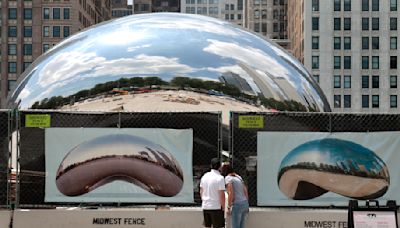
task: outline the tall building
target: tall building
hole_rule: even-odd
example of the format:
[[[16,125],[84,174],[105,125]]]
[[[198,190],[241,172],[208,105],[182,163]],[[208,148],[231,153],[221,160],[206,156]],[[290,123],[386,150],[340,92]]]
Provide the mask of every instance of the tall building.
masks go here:
[[[5,107],[7,94],[15,85],[17,79],[30,64],[38,57],[63,39],[85,28],[105,20],[111,19],[110,0],[39,0],[1,0],[0,10],[1,16],[1,53],[0,107]]]
[[[133,10],[132,5],[128,5],[128,4],[127,0],[111,0],[111,12],[112,18],[117,18],[126,16],[131,15],[133,14]]]
[[[181,13],[201,14],[225,20],[237,24],[271,39],[286,48],[289,42],[286,31],[287,23],[287,18],[286,14],[287,8],[287,0],[210,0],[181,0]]]
[[[399,113],[398,102],[399,93],[398,86],[398,77],[399,73],[398,66],[398,41],[399,33],[398,24],[399,12],[398,5],[400,0],[335,0],[331,1],[315,0],[289,0],[288,7],[288,32],[291,43],[291,49],[293,54],[300,59],[318,82],[328,99],[333,111],[376,113]]]

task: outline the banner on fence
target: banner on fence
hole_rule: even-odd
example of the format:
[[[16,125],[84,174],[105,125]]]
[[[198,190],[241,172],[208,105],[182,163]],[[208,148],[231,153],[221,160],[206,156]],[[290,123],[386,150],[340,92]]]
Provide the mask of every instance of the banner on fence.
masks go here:
[[[47,128],[45,132],[46,182],[45,189],[45,202],[101,202],[124,203],[128,202],[155,203],[190,203],[194,202],[193,193],[192,155],[193,133],[191,129],[176,130],[172,129],[146,128],[125,128],[121,129],[103,128]]]
[[[400,201],[400,170],[399,166],[400,158],[398,151],[400,147],[400,132],[341,133],[301,132],[258,132],[257,139],[257,185],[258,191],[257,195],[258,205],[263,206],[346,206],[349,199],[376,199],[385,204],[386,200],[395,200]]]

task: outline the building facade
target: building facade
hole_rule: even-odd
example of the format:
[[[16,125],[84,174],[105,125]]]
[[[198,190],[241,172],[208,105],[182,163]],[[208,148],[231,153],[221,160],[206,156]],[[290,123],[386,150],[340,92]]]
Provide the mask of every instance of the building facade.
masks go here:
[[[6,98],[10,90],[12,90],[18,78],[31,63],[38,57],[63,39],[85,28],[103,21],[110,19],[111,15],[110,0],[75,0],[77,1],[64,0],[1,0],[0,4],[1,20],[1,65],[0,72],[1,76],[0,87],[0,107],[6,107]]]
[[[117,18],[126,16],[131,15],[133,14],[133,10],[132,5],[128,5],[128,4],[127,0],[111,0],[111,12],[112,18]]]
[[[387,113],[399,113],[398,100],[399,96],[398,81],[399,70],[398,63],[398,39],[399,35],[398,20],[400,16],[398,5],[400,0],[333,0],[328,2],[321,0],[289,0],[288,7],[289,23],[288,32],[291,43],[291,49],[293,54],[300,59],[318,82],[327,97],[333,111],[342,112]]]

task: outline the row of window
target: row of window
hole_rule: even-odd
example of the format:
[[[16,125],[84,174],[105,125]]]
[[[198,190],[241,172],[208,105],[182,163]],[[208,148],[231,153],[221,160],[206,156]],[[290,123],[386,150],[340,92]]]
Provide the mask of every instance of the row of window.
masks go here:
[[[361,0],[361,5],[362,11],[369,11],[370,9],[373,11],[379,11],[380,7],[379,0],[372,0],[372,1],[370,6],[370,0]],[[333,4],[334,11],[341,11],[342,9],[342,0],[334,0],[333,2],[334,6]],[[351,11],[351,6],[352,0],[343,0],[343,10],[346,11]],[[312,0],[312,10],[314,11],[318,11],[320,10],[319,3],[320,5],[319,0]],[[390,0],[390,11],[397,11],[397,0]]]
[[[32,20],[32,8],[24,8],[23,11],[23,19],[26,20]],[[12,20],[16,20],[17,18],[17,8],[9,8],[8,11],[8,19]]]
[[[23,44],[22,54],[26,56],[31,56],[32,54],[32,44]],[[12,56],[17,55],[17,44],[8,44],[8,55]]]
[[[47,26],[43,26],[43,36],[46,37],[50,37],[50,28],[52,27],[52,37],[61,37],[61,27],[63,28],[63,37],[68,37],[70,34],[70,26]]]
[[[334,56],[333,61],[334,70],[335,69],[342,69],[342,56]],[[370,57],[368,56],[362,56],[362,60],[361,63],[362,69],[370,69]],[[378,69],[380,68],[379,63],[379,56],[372,56],[371,59],[371,69]],[[344,56],[343,59],[343,69],[351,69],[351,56]],[[319,69],[319,56],[312,56],[312,60],[311,65],[312,65],[312,69]],[[397,56],[390,56],[390,69],[397,69]]]
[[[363,75],[361,78],[361,88],[364,89],[369,89],[371,84],[371,88],[375,89],[379,89],[380,83],[380,77],[376,75],[372,76],[367,75]],[[341,88],[342,86],[342,76],[340,75],[334,75],[333,80],[333,87],[336,88]],[[344,75],[343,78],[343,88],[347,89],[351,88],[351,76],[349,75]],[[389,78],[389,87],[393,89],[397,88],[397,76],[392,74]],[[370,80],[371,78],[371,82],[370,84]]]
[[[17,62],[8,62],[8,73],[17,73]],[[23,71],[28,68],[31,63],[32,62],[23,62],[22,67]]]
[[[50,15],[51,8],[43,8],[43,19],[47,20],[48,19],[52,19],[57,20],[61,19],[61,10],[63,10],[63,19],[70,19],[70,8],[58,8],[54,7],[56,8],[52,8],[52,15]]]
[[[333,23],[333,29],[337,31],[342,30],[342,18],[334,18]],[[371,19],[371,29],[374,30],[380,30],[379,19],[380,18],[374,17],[372,18]],[[390,17],[389,29],[393,31],[397,30],[397,17]],[[370,30],[370,25],[369,20],[371,18],[362,18],[362,31],[366,31]],[[312,30],[314,31],[318,31],[320,26],[319,25],[319,17],[312,17]],[[343,30],[351,30],[351,18],[343,18]]]
[[[362,100],[361,104],[362,108],[370,108],[370,96],[372,103],[371,101],[372,108],[379,108],[380,98],[379,100],[379,95],[362,95]],[[351,108],[351,95],[343,95],[343,108]],[[390,108],[397,108],[398,106],[398,102],[397,95],[390,95],[390,101],[389,99],[390,104]],[[342,108],[342,104],[341,95],[334,95],[334,108]]]
[[[371,48],[374,49],[379,49],[379,37],[363,37],[361,38],[362,48],[363,50],[367,50]],[[342,37],[334,37],[334,42],[333,47],[336,51],[342,49]],[[351,37],[343,37],[343,49],[346,50],[351,50]],[[318,49],[320,48],[319,41],[319,36],[312,36],[312,49]],[[397,37],[390,37],[390,50],[396,50],[397,48]],[[371,46],[370,43],[370,39],[371,41]]]
[[[32,26],[24,26],[22,29],[22,33],[24,37],[32,37]],[[11,37],[17,37],[17,26],[9,26],[8,29],[8,36]],[[0,28],[0,37],[1,35],[1,26]]]

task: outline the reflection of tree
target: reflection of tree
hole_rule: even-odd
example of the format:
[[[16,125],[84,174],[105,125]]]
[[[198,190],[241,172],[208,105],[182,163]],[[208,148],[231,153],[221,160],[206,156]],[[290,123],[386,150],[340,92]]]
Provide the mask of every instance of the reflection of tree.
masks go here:
[[[346,164],[341,164],[339,163],[335,165],[329,164],[322,164],[324,163],[317,164],[314,162],[300,162],[291,166],[287,166],[281,169],[278,175],[278,181],[284,173],[289,170],[294,169],[312,170],[330,173],[347,175],[363,177],[374,179],[383,179],[389,182],[389,176],[385,175],[385,173],[380,171],[379,173],[372,169],[369,171],[361,169],[359,168],[363,166],[356,163],[350,160],[345,162],[340,162]]]
[[[200,79],[177,76],[172,79],[171,82],[167,82],[158,77],[144,77],[122,78],[118,80],[96,84],[92,89],[85,89],[66,97],[58,96],[43,99],[41,102],[37,101],[32,105],[31,109],[57,109],[67,104],[71,104],[77,101],[79,101],[110,93],[116,88],[123,90],[142,89],[146,88],[150,89],[161,88],[165,89],[169,86],[172,88],[176,88],[213,95],[233,97],[238,100],[254,105],[258,104],[270,109],[275,109],[281,111],[316,111],[318,108],[308,107],[294,100],[279,101],[272,98],[267,98],[251,95],[243,92],[238,88],[232,85],[223,83],[216,81],[205,81]]]

